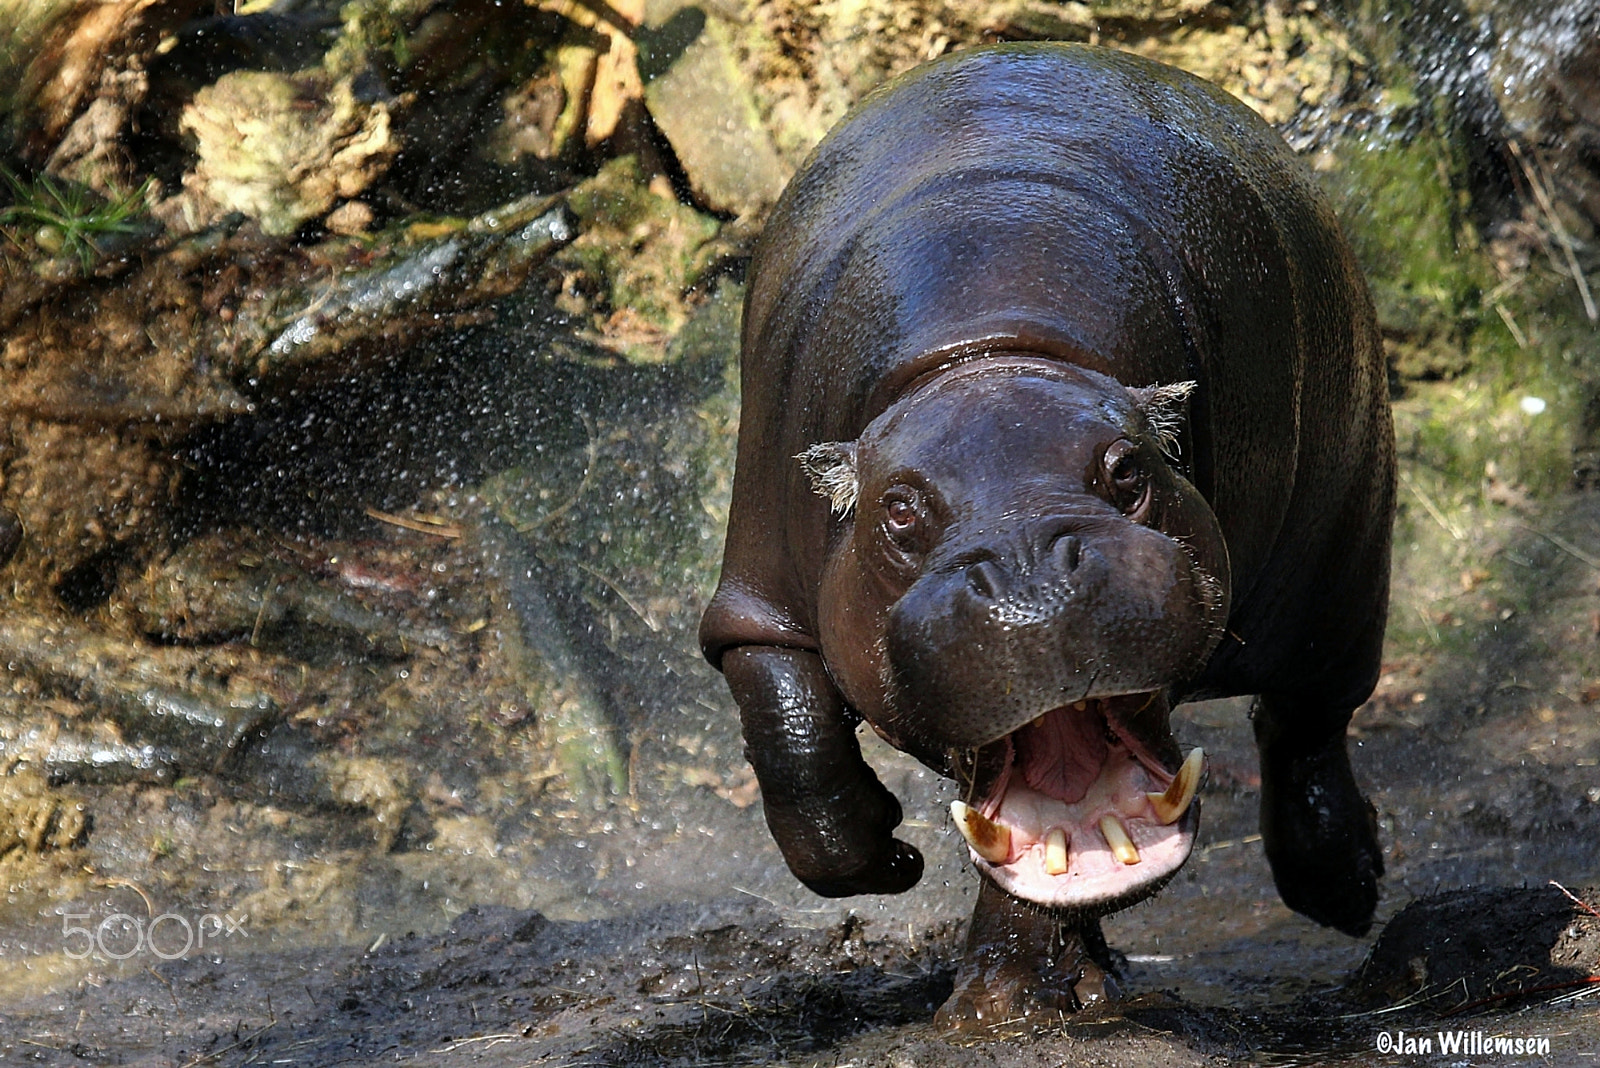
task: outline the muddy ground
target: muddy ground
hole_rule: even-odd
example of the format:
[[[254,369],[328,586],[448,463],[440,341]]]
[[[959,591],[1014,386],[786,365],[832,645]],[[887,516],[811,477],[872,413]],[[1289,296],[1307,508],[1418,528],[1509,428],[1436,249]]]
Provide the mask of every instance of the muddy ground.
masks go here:
[[[0,235],[0,1064],[891,1064],[1589,1064],[1600,1058],[1600,379],[1592,292],[1599,249],[1587,7],[1550,0],[1533,21],[1492,0],[1383,5],[1136,0],[1112,3],[643,3],[249,5],[224,18],[203,3],[118,0],[119,22],[65,0],[0,41],[9,182]],[[1385,674],[1350,729],[1355,769],[1378,809],[1387,871],[1374,933],[1352,940],[1289,913],[1277,899],[1255,830],[1259,783],[1245,700],[1179,707],[1174,733],[1210,756],[1196,854],[1164,892],[1104,924],[1121,962],[1117,997],[1080,1014],[946,1034],[930,1022],[950,987],[977,881],[948,817],[952,786],[863,733],[929,870],[907,895],[825,902],[797,886],[769,839],[724,682],[698,657],[693,630],[717,572],[737,415],[736,340],[744,264],[777,185],[851,100],[898,70],[982,40],[1103,40],[1216,78],[1275,124],[1327,184],[1372,283],[1391,359],[1402,481]],[[1469,42],[1450,13],[1504,33]],[[1531,1055],[1495,1051],[1494,1040],[1533,1041]],[[1523,95],[1493,100],[1484,71]]]
[[[120,965],[101,952],[67,970],[56,907],[38,909],[31,931],[11,911],[10,990],[0,1050],[16,1063],[253,1064],[1035,1064],[1189,1065],[1214,1062],[1431,1064],[1498,1063],[1493,1055],[1388,1053],[1389,1039],[1458,1031],[1549,1042],[1535,1063],[1586,1064],[1600,1048],[1600,922],[1552,882],[1593,905],[1600,862],[1600,742],[1589,675],[1566,673],[1592,660],[1600,574],[1566,548],[1600,526],[1600,498],[1582,494],[1547,503],[1534,521],[1508,515],[1474,532],[1523,579],[1520,589],[1493,579],[1433,594],[1408,574],[1405,563],[1457,545],[1420,507],[1407,506],[1399,545],[1400,610],[1459,611],[1460,648],[1398,654],[1353,728],[1356,768],[1381,814],[1388,869],[1378,923],[1369,939],[1347,939],[1289,913],[1277,899],[1255,834],[1256,772],[1244,701],[1214,702],[1180,708],[1175,733],[1211,754],[1200,843],[1184,872],[1155,899],[1106,921],[1109,941],[1125,958],[1120,999],[1074,1018],[1023,1021],[973,1033],[944,1034],[930,1020],[948,990],[976,880],[946,814],[951,788],[902,756],[868,741],[869,751],[907,807],[907,835],[931,861],[922,885],[903,897],[825,903],[792,884],[749,799],[720,785],[740,768],[730,714],[708,712],[693,735],[641,746],[635,797],[598,813],[564,812],[566,832],[534,843],[504,827],[476,842],[463,830],[386,854],[369,850],[272,862],[284,882],[320,877],[325,901],[299,896],[306,918],[216,924],[206,948],[169,961],[182,940],[175,920]],[[111,912],[186,915],[186,905],[101,877],[99,891],[77,898],[91,927]],[[99,816],[97,839],[132,836],[160,791],[131,792],[124,813]],[[247,818],[218,799],[192,848],[205,849],[204,826]],[[79,860],[110,873],[113,847],[104,843]],[[115,955],[131,947],[116,924],[97,933]],[[242,883],[240,849],[211,844]],[[45,997],[20,993],[36,981],[57,987]]]
[[[956,1036],[933,1029],[929,1017],[949,990],[961,919],[974,882],[941,815],[942,791],[902,764],[914,839],[936,857],[926,886],[903,899],[825,906],[783,885],[775,855],[749,814],[687,796],[672,818],[702,845],[683,849],[636,823],[586,845],[640,876],[629,886],[597,879],[599,920],[553,920],[536,910],[474,905],[440,934],[411,934],[374,915],[371,946],[273,948],[264,931],[181,961],[152,960],[117,977],[101,972],[56,995],[13,1003],[2,1050],[19,1063],[580,1064],[1196,1064],[1252,1058],[1267,1063],[1479,1063],[1454,1057],[1378,1056],[1384,1036],[1455,1029],[1550,1041],[1543,1063],[1582,1064],[1594,1053],[1600,1006],[1580,999],[1600,957],[1600,924],[1544,882],[1594,871],[1593,803],[1551,801],[1580,787],[1535,755],[1571,735],[1569,722],[1531,739],[1492,710],[1474,732],[1373,718],[1362,764],[1381,811],[1400,828],[1389,840],[1390,878],[1372,960],[1359,967],[1370,945],[1328,934],[1281,908],[1252,835],[1249,746],[1234,708],[1206,705],[1187,717],[1182,737],[1212,745],[1221,758],[1204,795],[1207,832],[1189,869],[1157,899],[1107,923],[1113,945],[1126,956],[1122,1000],[1071,1019],[1032,1020]],[[1471,751],[1488,739],[1518,748],[1524,760],[1465,764]],[[1396,919],[1406,898],[1480,880],[1500,885],[1430,896]]]

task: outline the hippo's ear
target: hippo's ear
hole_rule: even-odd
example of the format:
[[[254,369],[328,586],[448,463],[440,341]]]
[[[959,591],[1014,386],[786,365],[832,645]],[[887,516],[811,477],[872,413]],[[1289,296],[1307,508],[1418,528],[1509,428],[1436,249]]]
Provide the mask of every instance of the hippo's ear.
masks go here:
[[[855,506],[860,492],[856,466],[857,447],[853,442],[827,442],[813,445],[796,456],[809,479],[815,492],[829,500],[833,512],[840,515],[848,514]]]
[[[1128,389],[1134,401],[1143,414],[1161,451],[1170,458],[1176,458],[1179,434],[1187,417],[1186,402],[1197,387],[1197,381],[1185,381]]]

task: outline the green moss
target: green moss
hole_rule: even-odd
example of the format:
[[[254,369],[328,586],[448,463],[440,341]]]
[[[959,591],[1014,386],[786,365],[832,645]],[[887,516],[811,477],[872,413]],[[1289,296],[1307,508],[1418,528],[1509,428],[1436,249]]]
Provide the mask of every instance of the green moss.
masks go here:
[[[551,536],[565,543],[563,549],[599,573],[623,581],[651,597],[677,597],[692,589],[709,591],[720,557],[721,525],[726,505],[721,494],[730,483],[737,394],[723,387],[699,403],[653,425],[626,430],[600,457],[583,500],[552,527]],[[735,366],[742,287],[722,286],[712,300],[701,307],[673,345],[678,362],[688,370],[718,376],[723,368]]]
[[[1510,292],[1489,291],[1484,302],[1487,310],[1464,331],[1463,347],[1471,370],[1448,382],[1411,382],[1394,406],[1401,460],[1435,472],[1478,494],[1486,481],[1498,482],[1538,497],[1566,490],[1572,479],[1574,449],[1581,444],[1584,408],[1600,391],[1600,355],[1567,280],[1529,276]]]
[[[1470,214],[1462,147],[1444,132],[1451,126],[1410,87],[1403,69],[1383,72],[1384,88],[1372,122],[1386,132],[1348,133],[1316,161],[1372,292],[1395,380],[1404,388],[1395,405],[1397,439],[1403,464],[1445,478],[1449,491],[1477,501],[1491,482],[1538,496],[1564,490],[1570,482],[1572,451],[1583,405],[1600,378],[1600,360],[1570,282],[1535,270],[1508,280],[1497,275]]]
[[[737,353],[742,287],[724,283],[699,307],[670,345],[671,369],[615,367],[594,369],[599,389],[636,399],[621,410],[583,420],[588,440],[573,447],[542,449],[519,466],[490,476],[477,490],[500,517],[515,527],[523,542],[590,603],[598,619],[610,621],[617,652],[657,646],[616,639],[628,629],[688,633],[715,584],[727,513],[737,421]],[[626,783],[602,709],[586,693],[582,669],[545,649],[523,648],[522,639],[511,633],[504,643],[574,795],[602,799]]]
[[[1423,340],[1441,338],[1460,344],[1463,321],[1470,328],[1476,321],[1480,296],[1492,281],[1492,273],[1458,195],[1449,147],[1426,128],[1415,135],[1349,138],[1334,150],[1333,166],[1326,169],[1327,184],[1350,242],[1371,286],[1379,318],[1387,333]]]
[[[431,5],[427,0],[353,0],[340,9],[342,28],[338,39],[325,55],[323,63],[326,70],[336,78],[358,74],[376,61],[381,62],[386,59],[397,68],[404,68],[411,60],[406,34]]]
[[[550,454],[490,477],[479,490],[504,519],[539,545],[539,555],[590,575],[645,600],[675,599],[694,589],[709,594],[720,558],[737,424],[737,350],[743,287],[724,283],[702,304],[668,348],[668,359],[680,368],[682,378],[699,380],[703,399],[664,417],[589,423],[587,445]],[[615,371],[615,390],[639,389],[628,377]]]

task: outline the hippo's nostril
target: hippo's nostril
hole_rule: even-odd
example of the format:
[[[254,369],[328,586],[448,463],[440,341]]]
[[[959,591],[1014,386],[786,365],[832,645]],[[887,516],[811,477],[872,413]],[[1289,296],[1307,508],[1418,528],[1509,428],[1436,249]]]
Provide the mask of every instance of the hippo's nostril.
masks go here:
[[[997,564],[991,560],[981,560],[969,566],[966,571],[969,588],[981,598],[991,601],[999,599],[1002,581]]]
[[[1060,536],[1053,545],[1051,550],[1054,558],[1062,571],[1067,572],[1075,571],[1079,565],[1082,547],[1080,538],[1069,534]]]

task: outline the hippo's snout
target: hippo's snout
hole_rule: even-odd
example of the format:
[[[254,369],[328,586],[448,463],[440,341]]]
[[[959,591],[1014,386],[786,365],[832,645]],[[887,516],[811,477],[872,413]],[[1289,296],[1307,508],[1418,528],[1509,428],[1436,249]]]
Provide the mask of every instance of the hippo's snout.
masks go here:
[[[1032,546],[1028,542],[1004,556],[983,547],[964,555],[978,558],[963,565],[966,589],[962,594],[971,600],[974,611],[987,612],[1025,625],[1039,617],[1040,612],[1064,607],[1064,602],[1079,594],[1084,582],[1104,561],[1091,538],[1087,549],[1076,521],[1059,520],[1035,534]],[[1027,551],[1037,545],[1039,552]]]
[[[916,750],[945,753],[967,799],[952,810],[981,870],[1009,892],[1045,907],[1093,914],[1122,906],[1154,891],[1184,862],[1193,844],[1199,811],[1192,803],[1204,756],[1195,750],[1181,767],[1167,721],[1166,686],[1199,672],[1223,625],[1227,599],[1225,583],[1207,572],[1183,542],[1122,516],[1102,513],[997,523],[998,533],[955,531],[889,613],[886,647],[895,733],[916,738]]]
[[[1064,518],[1026,523],[1009,538],[984,538],[989,544],[947,544],[890,611],[886,647],[895,731],[920,738],[928,749],[979,747],[1011,732],[1051,709],[1084,698],[1151,691],[1198,672],[1223,627],[1226,595],[1223,585],[1196,564],[1182,542],[1121,518],[1090,521]]]

